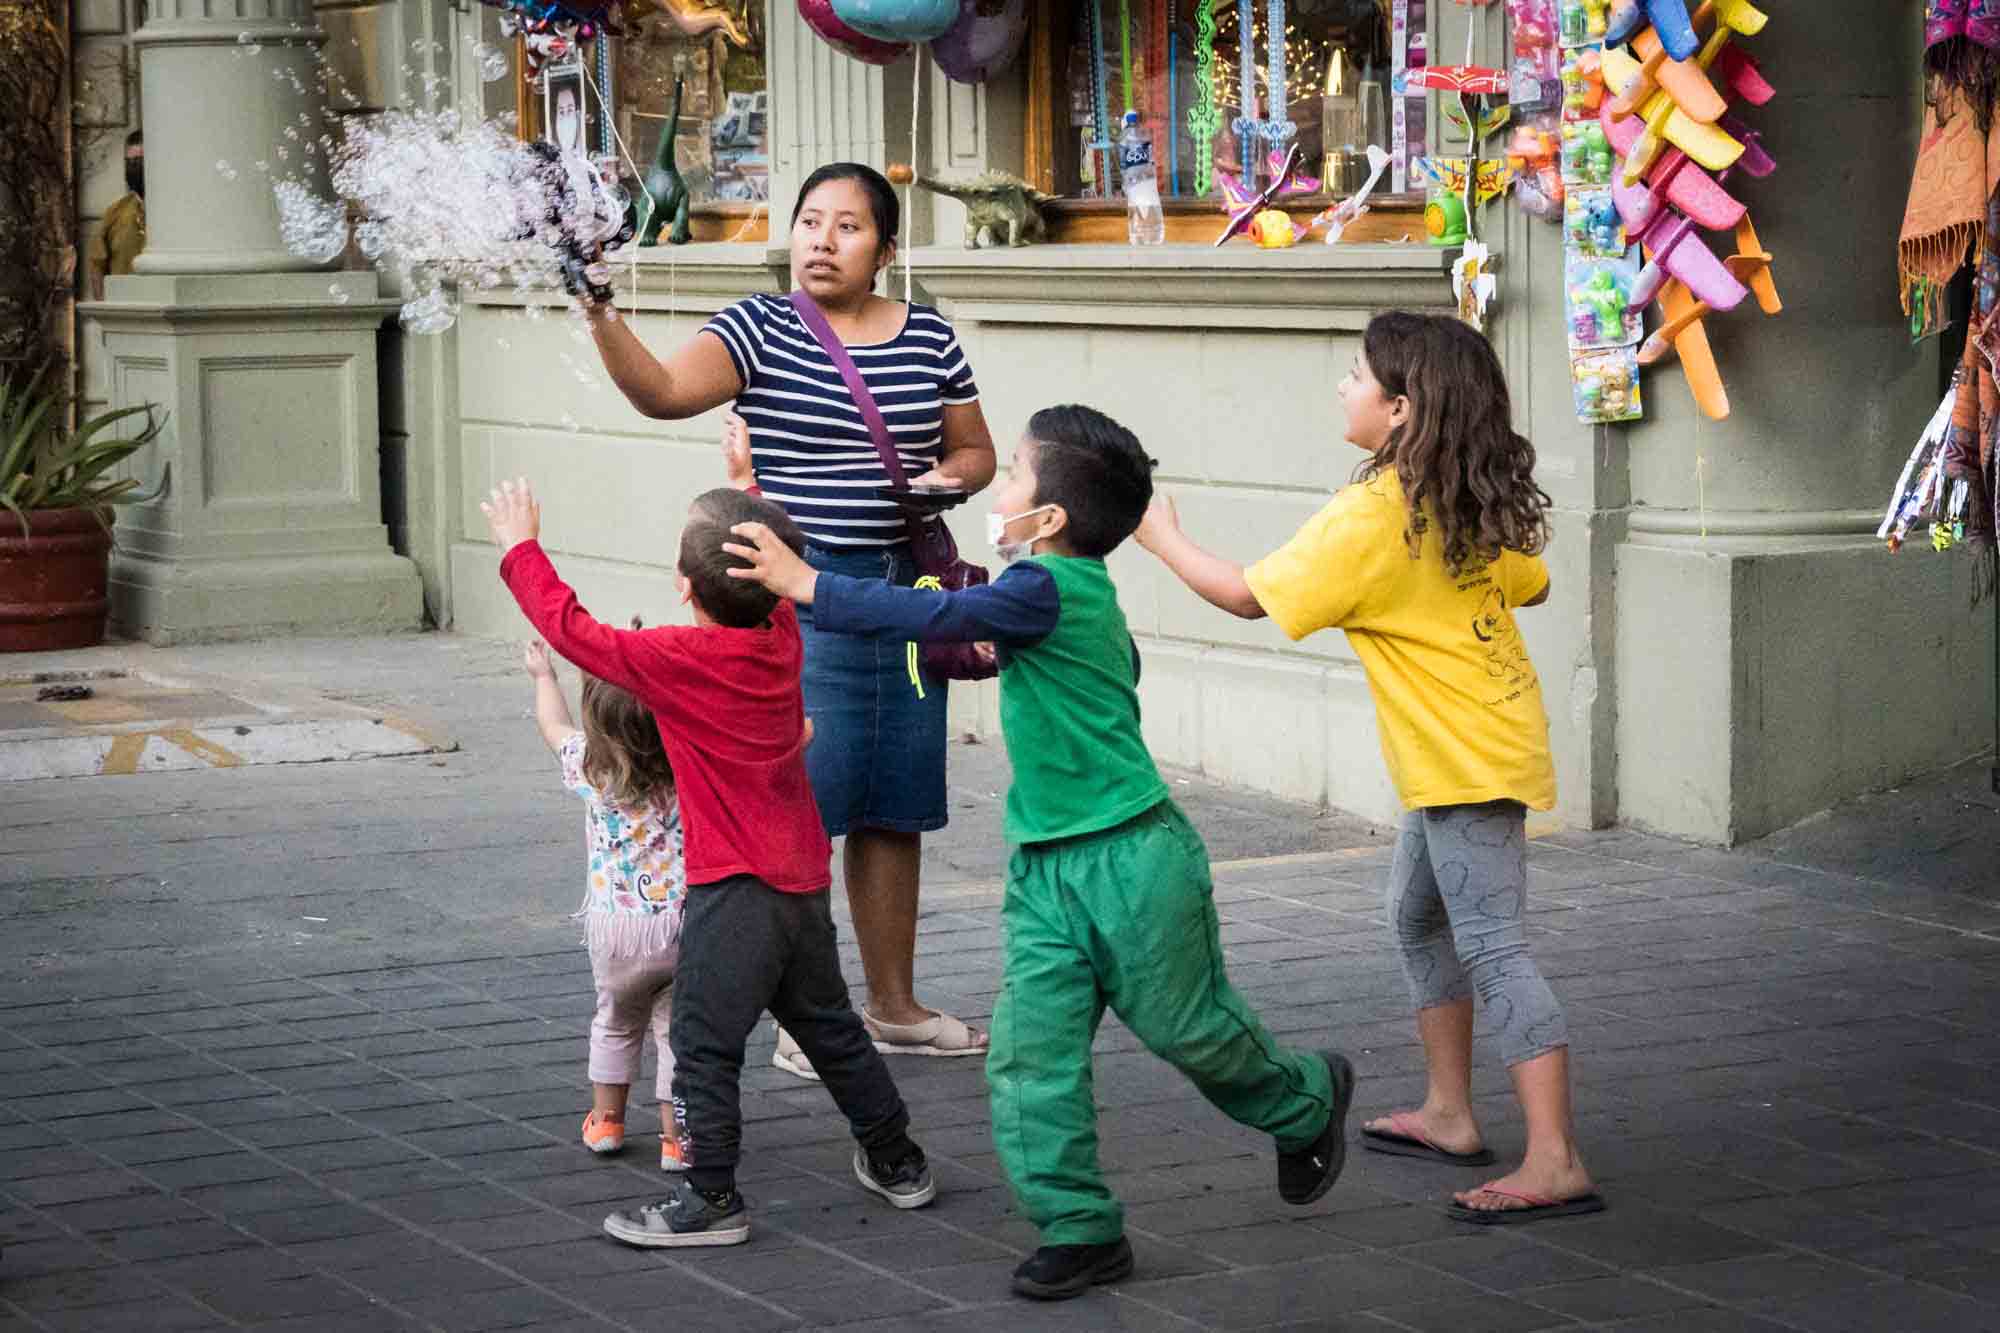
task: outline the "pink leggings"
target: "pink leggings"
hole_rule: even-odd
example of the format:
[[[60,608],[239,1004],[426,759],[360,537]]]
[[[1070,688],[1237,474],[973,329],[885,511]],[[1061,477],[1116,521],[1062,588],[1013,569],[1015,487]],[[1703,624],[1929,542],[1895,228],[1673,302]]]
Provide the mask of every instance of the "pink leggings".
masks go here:
[[[613,957],[592,949],[591,962],[598,997],[590,1037],[589,1078],[593,1083],[630,1085],[638,1080],[646,1025],[650,1022],[657,1052],[655,1090],[659,1102],[672,1102],[675,1064],[668,1039],[672,1002],[671,985],[679,954],[678,941],[666,952]]]

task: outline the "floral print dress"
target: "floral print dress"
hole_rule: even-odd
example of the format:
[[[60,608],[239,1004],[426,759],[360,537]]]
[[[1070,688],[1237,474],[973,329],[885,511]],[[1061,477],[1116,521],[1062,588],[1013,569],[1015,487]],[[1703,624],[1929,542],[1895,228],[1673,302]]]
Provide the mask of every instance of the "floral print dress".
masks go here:
[[[566,738],[557,752],[564,785],[584,800],[586,809],[587,889],[579,916],[586,922],[586,939],[594,956],[622,957],[665,953],[677,949],[686,895],[682,824],[675,799],[633,810],[610,803],[588,780],[583,771],[585,740],[579,731]]]

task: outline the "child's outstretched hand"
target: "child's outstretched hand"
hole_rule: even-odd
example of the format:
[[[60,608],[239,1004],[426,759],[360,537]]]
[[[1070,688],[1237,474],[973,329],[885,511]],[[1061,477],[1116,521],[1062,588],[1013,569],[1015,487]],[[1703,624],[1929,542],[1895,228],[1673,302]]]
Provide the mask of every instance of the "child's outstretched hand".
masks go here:
[[[749,561],[748,567],[728,569],[730,577],[754,580],[778,595],[803,604],[811,604],[818,573],[765,525],[757,522],[747,522],[732,526],[731,532],[744,540],[739,543],[725,543],[721,549]]]
[[[1135,539],[1142,548],[1158,555],[1162,538],[1180,535],[1180,530],[1177,509],[1171,497],[1157,494],[1150,504],[1135,533]]]
[[[524,477],[514,481],[504,481],[480,507],[488,522],[493,540],[503,554],[518,544],[539,538],[539,505]]]
[[[538,640],[532,640],[525,645],[523,654],[524,666],[528,674],[536,680],[554,680],[556,675],[546,644]]]
[[[755,485],[749,434],[746,421],[732,410],[725,417],[722,445],[727,481],[730,486],[740,490],[746,490]]]

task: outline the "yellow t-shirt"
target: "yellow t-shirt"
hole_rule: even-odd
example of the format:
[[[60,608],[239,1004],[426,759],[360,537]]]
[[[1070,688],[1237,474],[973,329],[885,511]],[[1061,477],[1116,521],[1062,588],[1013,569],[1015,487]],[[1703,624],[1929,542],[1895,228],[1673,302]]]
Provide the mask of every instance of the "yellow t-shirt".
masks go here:
[[[1542,811],[1554,806],[1555,782],[1540,684],[1512,612],[1548,586],[1544,561],[1509,550],[1483,569],[1448,576],[1435,524],[1424,534],[1420,556],[1412,558],[1406,541],[1407,513],[1401,483],[1392,471],[1340,490],[1288,543],[1245,571],[1249,586],[1266,612],[1293,641],[1324,628],[1341,627],[1366,671],[1374,698],[1385,761],[1406,809],[1510,799]]]

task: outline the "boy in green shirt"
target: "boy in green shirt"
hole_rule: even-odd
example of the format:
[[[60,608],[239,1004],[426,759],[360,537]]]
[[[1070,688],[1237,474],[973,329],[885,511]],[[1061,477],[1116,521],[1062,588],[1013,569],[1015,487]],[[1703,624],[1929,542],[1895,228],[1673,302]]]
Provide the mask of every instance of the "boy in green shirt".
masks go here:
[[[1205,845],[1168,794],[1141,735],[1136,687],[1140,663],[1103,558],[1135,530],[1152,497],[1151,463],[1130,431],[1089,407],[1048,408],[1033,416],[989,517],[989,533],[1007,567],[992,584],[956,592],[928,591],[816,572],[759,523],[736,526],[746,544],[724,547],[752,563],[731,572],[812,607],[820,629],[925,640],[991,641],[999,654],[1002,727],[1014,773],[1004,815],[1011,856],[1004,903],[1005,977],[993,1017],[988,1072],[996,1149],[1042,1245],[1013,1275],[1016,1292],[1041,1299],[1068,1298],[1131,1273],[1133,1259],[1117,1204],[1098,1167],[1090,1049],[1105,1007],[1110,1007],[1149,1049],[1181,1070],[1224,1113],[1277,1139],[1280,1197],[1302,1206],[1324,1195],[1343,1166],[1354,1071],[1340,1054],[1304,1054],[1280,1047],[1226,979]]]

